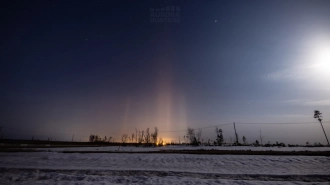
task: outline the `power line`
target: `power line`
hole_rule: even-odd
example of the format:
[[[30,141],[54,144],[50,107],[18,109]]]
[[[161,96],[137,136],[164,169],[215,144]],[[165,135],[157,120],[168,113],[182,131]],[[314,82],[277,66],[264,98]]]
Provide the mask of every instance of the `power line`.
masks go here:
[[[199,128],[197,129],[201,129],[214,128],[220,126],[230,125],[233,123],[225,123],[227,124],[218,125],[206,127]]]
[[[237,124],[243,124],[241,125],[246,124],[246,125],[251,124],[261,124],[268,125],[281,124],[285,125],[286,124],[316,124],[320,122],[294,122],[280,123],[267,123],[263,122],[255,123],[246,123],[234,122]],[[330,121],[326,121],[328,122],[322,122],[325,123],[330,123]]]
[[[9,126],[3,126],[2,125],[1,130],[3,133],[4,129],[8,128],[10,130],[6,130],[9,131],[11,130],[28,131],[30,135],[30,133],[34,133],[38,135],[45,135],[43,136],[55,135],[70,136],[73,134],[55,133],[45,132],[35,131],[30,129],[26,129],[16,128]],[[285,122],[279,123],[281,122],[270,123],[262,122],[256,123],[258,122],[246,122],[248,123],[240,122],[235,122],[236,124],[243,125],[248,125],[252,124],[265,125],[269,126],[270,125],[281,125],[300,124],[317,124],[320,122]],[[233,124],[231,123],[225,123],[227,124],[223,124],[217,125],[204,127],[194,128],[195,129],[202,129],[200,130],[211,128],[219,127]],[[181,130],[176,130],[160,131],[160,133],[177,132],[184,132],[188,130],[189,129],[185,129]],[[85,137],[90,137],[87,135],[75,134],[76,136]],[[325,121],[327,122],[322,122],[325,123],[330,123],[330,121]],[[27,132],[26,134],[28,134]]]
[[[205,127],[195,128],[196,129],[201,129],[204,130],[202,129],[214,128],[220,126],[230,125],[233,123],[227,123],[225,124],[217,125]],[[169,132],[181,132],[186,131],[189,129],[185,129],[183,130],[177,130],[167,131],[163,131],[160,133]]]
[[[280,122],[274,123],[270,123],[262,122],[256,123],[258,122],[252,123],[252,122],[250,123],[236,122],[234,123],[242,125],[255,124],[272,125],[277,125],[275,124],[279,125],[294,124],[316,124],[319,122],[288,122],[284,123],[286,122],[278,123]],[[205,127],[195,128],[196,129],[200,129],[204,130],[202,129],[214,128],[219,126],[232,125],[232,123],[227,123],[225,124],[217,125]],[[161,133],[170,132],[183,132],[188,130],[189,129],[184,129],[182,130],[175,130],[165,131],[161,131]],[[326,121],[328,122],[322,122],[325,123],[330,123],[330,121]]]

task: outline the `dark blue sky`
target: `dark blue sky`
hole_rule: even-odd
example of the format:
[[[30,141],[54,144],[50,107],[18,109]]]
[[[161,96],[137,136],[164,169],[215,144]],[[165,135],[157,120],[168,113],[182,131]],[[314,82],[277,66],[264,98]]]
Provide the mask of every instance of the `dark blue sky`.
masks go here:
[[[119,139],[122,133],[133,133],[136,128],[141,130],[157,126],[160,131],[160,136],[168,140],[178,140],[179,136],[183,137],[184,132],[163,132],[165,131],[186,129],[188,126],[196,128],[238,122],[239,136],[245,135],[250,142],[258,140],[259,129],[263,131],[267,141],[280,141],[297,143],[314,142],[326,142],[319,124],[283,125],[268,123],[287,123],[314,122],[313,111],[318,108],[324,115],[325,121],[329,121],[330,109],[330,1],[114,1],[1,1],[2,28],[0,32],[2,37],[0,47],[1,75],[0,120],[6,137],[55,137],[59,139],[69,139],[73,133],[84,139],[90,134],[107,135]],[[179,22],[151,22],[151,8],[160,9],[168,6],[178,7]],[[226,141],[234,136],[232,125],[223,128]],[[203,129],[203,137],[213,139],[214,129]],[[326,131],[330,133],[330,125],[325,123]],[[242,124],[253,122],[266,124]]]

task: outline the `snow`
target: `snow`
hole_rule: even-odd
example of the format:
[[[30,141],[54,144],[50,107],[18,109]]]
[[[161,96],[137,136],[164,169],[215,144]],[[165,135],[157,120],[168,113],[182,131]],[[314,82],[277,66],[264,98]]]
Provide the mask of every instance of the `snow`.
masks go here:
[[[52,152],[36,152],[34,153],[0,153],[1,162],[0,167],[11,168],[25,168],[46,169],[81,169],[88,170],[92,169],[99,170],[160,170],[184,172],[197,172],[210,173],[233,174],[289,174],[287,173],[304,175],[309,174],[329,174],[330,162],[330,157],[294,156],[264,156],[226,155],[199,155],[177,154],[111,154],[103,153],[85,154],[73,153],[67,154]]]
[[[61,148],[47,148],[46,150],[51,151],[59,151],[57,152],[64,151],[125,151],[130,152],[149,151],[170,150],[241,150],[262,151],[330,151],[330,147],[264,147],[242,146],[196,146],[198,147],[192,146],[174,146],[168,145],[170,146],[154,147],[137,147],[129,146],[125,147],[121,146],[121,147],[116,146],[100,147],[83,147]],[[46,149],[42,148],[40,149],[36,149],[39,150],[44,150]]]
[[[329,184],[330,178],[330,158],[321,156],[294,156],[232,155],[202,155],[180,154],[163,154],[97,153],[80,154],[76,153],[39,152],[19,152],[15,153],[0,153],[0,182],[7,184],[82,184],[181,184],[312,184]]]
[[[1,182],[7,183],[8,182],[13,182],[16,184],[92,184],[90,185],[99,184],[145,184],[150,185],[161,184],[165,185],[182,184],[219,184],[242,185],[240,184],[249,185],[255,184],[258,185],[272,185],[285,184],[289,185],[298,184],[304,185],[311,184],[317,184],[321,185],[330,184],[327,182],[315,182],[291,181],[286,181],[289,179],[275,179],[269,180],[264,178],[259,180],[254,178],[248,179],[249,177],[241,179],[236,179],[240,176],[227,178],[225,177],[212,177],[206,176],[202,177],[197,174],[172,174],[159,176],[154,174],[148,174],[148,172],[139,174],[133,174],[122,172],[115,173],[99,172],[94,171],[90,173],[85,171],[72,171],[68,172],[64,171],[32,171],[34,172],[14,171],[20,175],[15,175],[13,170],[12,172],[4,172],[0,178]]]

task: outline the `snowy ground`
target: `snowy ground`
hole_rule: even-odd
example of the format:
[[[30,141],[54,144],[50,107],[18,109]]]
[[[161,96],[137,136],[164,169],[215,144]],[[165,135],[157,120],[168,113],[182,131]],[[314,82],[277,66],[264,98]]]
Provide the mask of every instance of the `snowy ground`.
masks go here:
[[[30,153],[0,153],[0,184],[330,184],[330,157],[296,156],[275,156],[215,155],[166,154],[135,154],[97,153],[91,154],[69,153],[45,152],[34,152]]]
[[[83,147],[61,148],[51,148],[47,149],[41,148],[36,150],[62,151],[125,151],[129,152],[131,151],[135,152],[142,151],[149,151],[170,150],[201,150],[199,149],[208,150],[241,150],[262,151],[307,151],[305,150],[312,151],[330,151],[330,147],[262,147],[240,146],[196,146],[198,147],[190,146],[174,146],[152,147],[128,147],[109,146],[107,147]]]

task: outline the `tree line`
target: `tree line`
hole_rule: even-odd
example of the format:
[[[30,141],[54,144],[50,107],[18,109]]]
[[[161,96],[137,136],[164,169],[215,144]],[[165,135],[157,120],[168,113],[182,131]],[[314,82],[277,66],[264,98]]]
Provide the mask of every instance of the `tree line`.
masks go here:
[[[133,133],[130,135],[126,134],[122,134],[121,139],[121,143],[123,144],[130,143],[134,143],[140,145],[149,146],[153,146],[164,145],[164,140],[163,142],[162,138],[158,138],[158,134],[159,132],[157,126],[156,128],[155,126],[154,131],[150,131],[149,127],[145,130],[141,130],[135,129],[135,133]],[[99,137],[101,136],[91,134],[89,137],[89,142],[114,142],[113,138],[111,137],[107,138],[105,135],[104,138]]]
[[[271,144],[269,141],[267,144],[263,144],[263,138],[260,130],[260,143],[258,139],[253,143],[248,143],[247,139],[244,135],[241,140],[240,140],[235,127],[235,122],[234,124],[235,134],[235,138],[234,143],[231,137],[229,143],[225,142],[222,129],[215,127],[215,131],[216,135],[214,140],[212,140],[213,142],[209,139],[205,142],[202,138],[202,129],[195,130],[195,129],[188,127],[186,134],[184,137],[184,144],[192,145],[193,146],[205,145],[212,146],[210,145],[217,146],[229,145],[240,146],[263,146],[270,147],[274,146],[283,147],[287,146],[282,142],[276,142],[276,144]],[[165,144],[161,138],[158,139],[158,134],[159,132],[157,127],[155,127],[153,132],[148,129],[140,131],[142,130],[135,129],[135,133],[130,134],[132,135],[124,134],[121,137],[121,143],[125,144],[126,143],[136,143],[137,145],[152,146],[161,146]],[[91,134],[89,138],[89,142],[114,142],[113,138],[104,136],[104,138],[99,137],[101,136]],[[321,125],[327,140],[328,141],[325,131],[322,124],[322,113],[316,109],[314,112],[314,118],[317,118]],[[315,141],[314,146],[324,146],[320,143],[316,143]],[[292,145],[288,144],[289,147],[297,146],[299,145]],[[308,143],[307,141],[306,146],[313,146]],[[173,142],[169,144],[174,144]]]
[[[222,129],[220,129],[217,127],[215,127],[215,131],[216,135],[215,134],[215,139],[211,141],[209,138],[206,142],[202,139],[201,138],[202,134],[202,130],[200,129],[196,131],[196,130],[192,128],[188,128],[185,136],[184,137],[185,144],[188,144],[194,146],[204,145],[209,146],[222,146],[226,145],[243,146],[251,146],[249,145],[258,146],[267,146],[265,147],[274,146],[280,146],[285,147],[286,145],[285,144],[281,142],[281,143],[276,142],[276,144],[270,144],[270,142],[264,145],[257,140],[253,143],[248,143],[247,139],[244,135],[241,140],[236,132],[235,134],[236,138],[233,142],[232,138],[230,138],[230,143],[225,142]],[[263,137],[260,136],[261,142]]]

